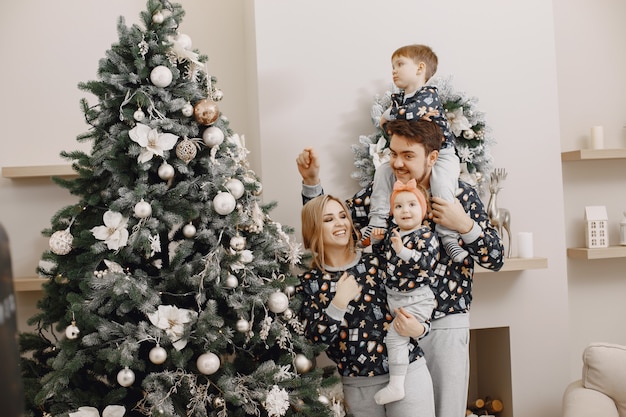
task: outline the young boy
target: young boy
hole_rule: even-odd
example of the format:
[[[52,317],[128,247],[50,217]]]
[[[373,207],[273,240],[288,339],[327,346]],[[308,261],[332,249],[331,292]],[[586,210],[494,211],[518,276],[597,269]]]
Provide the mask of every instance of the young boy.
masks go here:
[[[423,187],[417,185],[415,179],[411,179],[406,185],[397,180],[390,198],[393,221],[398,227],[389,234],[383,228],[375,228],[372,233],[373,242],[383,241],[373,244],[373,251],[385,259],[384,281],[389,309],[394,314],[401,306],[406,313],[414,315],[424,327],[424,334],[428,328],[435,304],[434,294],[430,286],[434,278],[433,266],[439,257],[439,243],[437,235],[428,227],[421,224],[427,212],[427,194]],[[387,332],[385,343],[387,349],[389,368],[389,384],[375,394],[374,398],[377,404],[385,404],[403,399],[405,395],[405,382],[409,361],[410,338],[400,336],[392,324]]]
[[[392,55],[392,74],[394,84],[402,91],[398,94],[392,94],[392,104],[382,115],[380,125],[383,130],[386,121],[400,119],[410,120],[424,118],[434,121],[442,130],[442,143],[438,158],[432,170],[430,183],[432,195],[448,201],[454,201],[460,173],[460,163],[455,151],[453,136],[435,85],[430,87],[425,83],[436,73],[438,58],[429,46],[422,45],[409,45],[398,48]],[[362,231],[362,238],[366,239],[376,227],[386,228],[389,210],[388,199],[395,180],[389,163],[384,163],[375,171],[368,225]],[[470,254],[459,245],[459,234],[438,224],[436,230],[448,255],[452,258],[453,262],[460,263]]]

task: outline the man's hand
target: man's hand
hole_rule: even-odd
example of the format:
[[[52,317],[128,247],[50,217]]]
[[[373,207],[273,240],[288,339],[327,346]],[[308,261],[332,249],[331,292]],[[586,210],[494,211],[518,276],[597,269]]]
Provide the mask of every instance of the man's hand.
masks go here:
[[[465,211],[460,202],[456,199],[453,201],[448,201],[438,197],[432,197],[431,203],[433,218],[434,222],[462,234],[467,233],[472,230],[474,223],[473,221]]]
[[[332,302],[336,307],[342,310],[345,310],[350,302],[351,301],[361,294],[362,288],[356,281],[353,275],[348,276],[345,271],[336,284],[336,292]]]
[[[416,317],[409,313],[401,307],[401,308],[394,310],[395,314],[395,318],[392,324],[397,332],[402,336],[407,337],[418,338],[424,334],[425,330],[425,326],[418,321]]]
[[[298,156],[296,159],[298,170],[302,178],[303,183],[307,185],[316,185],[320,183],[319,174],[320,169],[319,160],[315,151],[311,148],[305,148]]]

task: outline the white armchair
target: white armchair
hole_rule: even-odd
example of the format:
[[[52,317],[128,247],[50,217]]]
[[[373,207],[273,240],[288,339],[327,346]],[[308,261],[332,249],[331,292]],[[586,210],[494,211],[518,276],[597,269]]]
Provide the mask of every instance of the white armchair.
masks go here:
[[[606,343],[593,343],[586,347],[583,353],[583,362],[582,379],[573,382],[566,388],[563,399],[563,417],[626,417],[626,346]]]

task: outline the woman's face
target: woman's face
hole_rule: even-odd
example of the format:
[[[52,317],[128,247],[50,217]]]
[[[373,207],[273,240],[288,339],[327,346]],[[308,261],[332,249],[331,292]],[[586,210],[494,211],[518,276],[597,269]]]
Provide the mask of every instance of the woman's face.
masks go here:
[[[350,243],[351,225],[350,218],[340,203],[334,200],[329,200],[324,207],[323,214],[322,239],[325,250],[335,247],[345,248]]]

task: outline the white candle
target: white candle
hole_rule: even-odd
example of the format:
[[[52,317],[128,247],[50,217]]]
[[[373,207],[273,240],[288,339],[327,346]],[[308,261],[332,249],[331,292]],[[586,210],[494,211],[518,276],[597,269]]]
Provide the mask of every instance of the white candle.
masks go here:
[[[602,149],[604,148],[603,137],[603,126],[593,126],[591,129],[591,148],[594,149]]]
[[[519,258],[533,258],[533,234],[530,232],[519,232],[517,235],[517,242],[518,246],[517,250]]]

